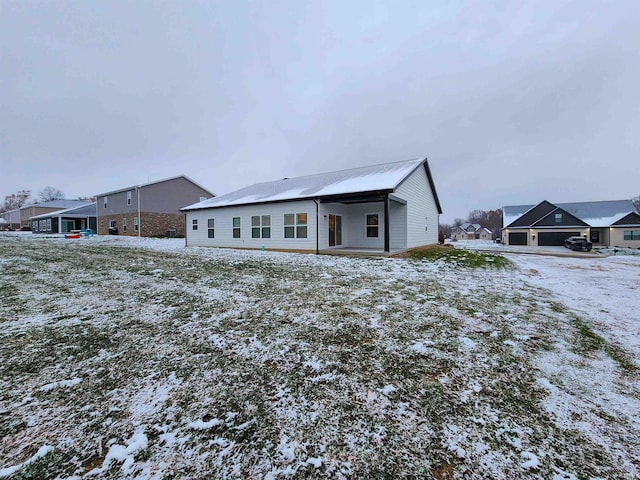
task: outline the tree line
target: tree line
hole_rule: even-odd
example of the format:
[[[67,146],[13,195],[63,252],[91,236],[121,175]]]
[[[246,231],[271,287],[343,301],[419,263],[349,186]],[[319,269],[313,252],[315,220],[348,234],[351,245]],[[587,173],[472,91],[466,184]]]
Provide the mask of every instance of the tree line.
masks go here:
[[[31,190],[21,190],[5,197],[4,202],[0,207],[0,213],[16,210],[31,203],[41,203],[54,200],[64,199],[65,195],[63,191],[54,187],[48,186],[38,193],[36,197],[32,199]],[[80,197],[76,200],[80,200],[90,202],[95,201],[95,197]]]

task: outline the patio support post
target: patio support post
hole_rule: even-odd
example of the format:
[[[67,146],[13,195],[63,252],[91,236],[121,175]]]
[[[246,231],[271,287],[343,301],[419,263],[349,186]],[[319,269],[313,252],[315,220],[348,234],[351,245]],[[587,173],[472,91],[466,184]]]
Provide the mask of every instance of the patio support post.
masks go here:
[[[388,253],[390,250],[390,242],[389,219],[389,195],[385,193],[384,202],[384,251]]]

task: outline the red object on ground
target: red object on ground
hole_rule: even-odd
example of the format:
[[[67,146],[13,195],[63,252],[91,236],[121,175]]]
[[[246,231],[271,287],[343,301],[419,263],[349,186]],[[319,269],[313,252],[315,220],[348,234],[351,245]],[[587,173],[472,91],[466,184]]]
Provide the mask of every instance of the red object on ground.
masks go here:
[[[77,234],[65,234],[65,238],[68,239],[78,239],[80,238],[80,234],[79,233]]]

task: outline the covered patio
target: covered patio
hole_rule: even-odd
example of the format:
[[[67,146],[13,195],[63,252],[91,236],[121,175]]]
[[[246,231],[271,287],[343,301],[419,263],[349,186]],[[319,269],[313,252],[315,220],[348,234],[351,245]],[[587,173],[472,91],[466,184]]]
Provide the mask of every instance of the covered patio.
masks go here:
[[[407,202],[387,192],[375,192],[364,196],[343,195],[320,200],[318,220],[319,253],[325,253],[355,255],[359,254],[387,256],[405,250],[407,243],[406,237],[407,221]]]

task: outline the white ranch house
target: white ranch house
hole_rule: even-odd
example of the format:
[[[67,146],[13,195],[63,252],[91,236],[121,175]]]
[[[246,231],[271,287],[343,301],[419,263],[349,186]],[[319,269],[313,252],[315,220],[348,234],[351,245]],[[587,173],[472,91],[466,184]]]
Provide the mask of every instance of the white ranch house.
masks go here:
[[[262,183],[257,184],[182,208],[186,216],[186,245],[262,249],[291,250],[312,252],[337,251],[356,251],[384,253],[398,252],[414,247],[438,243],[439,216],[442,211],[426,157],[410,160]]]

